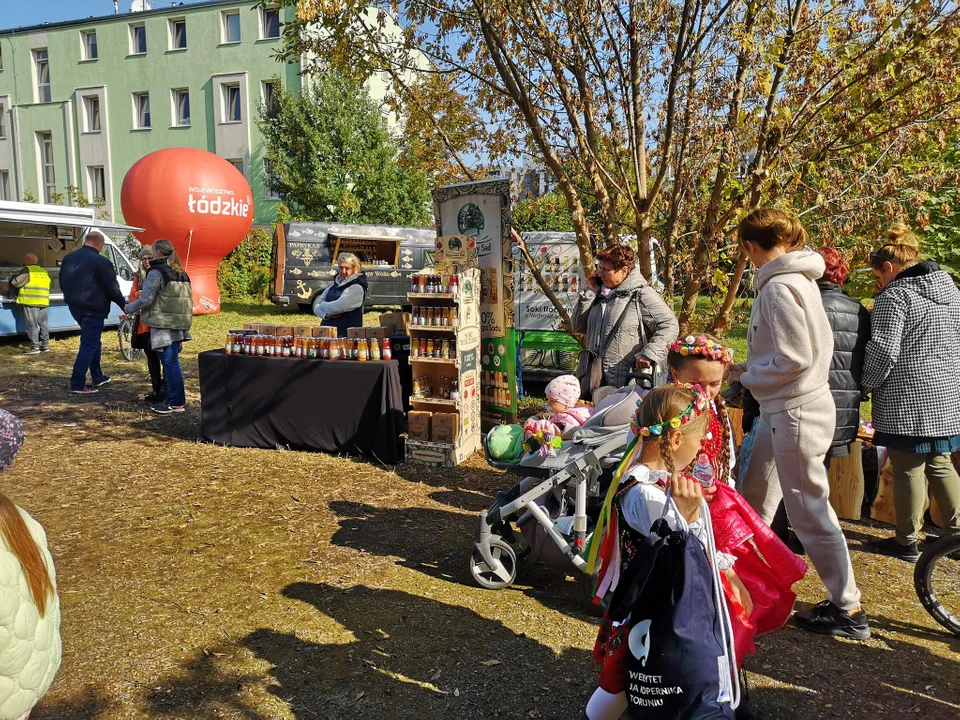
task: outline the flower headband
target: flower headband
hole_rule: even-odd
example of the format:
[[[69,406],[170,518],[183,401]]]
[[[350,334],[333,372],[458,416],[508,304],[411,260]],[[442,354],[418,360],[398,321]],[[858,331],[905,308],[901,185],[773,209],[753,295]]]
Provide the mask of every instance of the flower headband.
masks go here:
[[[725,364],[733,363],[734,355],[732,349],[710,339],[703,335],[696,336],[688,335],[682,339],[678,339],[669,346],[669,350],[684,356],[698,355],[711,360],[721,361]]]
[[[677,416],[667,421],[649,426],[640,426],[638,418],[639,410],[634,416],[631,422],[631,428],[635,435],[644,438],[661,436],[664,432],[673,429],[678,429],[700,416],[708,406],[709,402],[700,385],[692,385],[676,383],[677,386],[689,389],[694,393],[694,401]]]

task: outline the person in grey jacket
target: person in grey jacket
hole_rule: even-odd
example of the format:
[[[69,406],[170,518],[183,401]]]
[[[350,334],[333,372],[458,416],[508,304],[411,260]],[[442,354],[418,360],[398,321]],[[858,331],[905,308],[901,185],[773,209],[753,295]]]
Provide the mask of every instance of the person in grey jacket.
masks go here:
[[[950,459],[950,453],[960,450],[960,363],[957,358],[960,335],[960,294],[949,275],[933,262],[920,262],[917,237],[903,224],[895,224],[887,234],[887,243],[868,257],[880,289],[872,315],[872,339],[867,345],[863,381],[864,388],[872,393],[873,404],[874,444],[888,448],[893,474],[896,535],[872,544],[875,550],[913,563],[919,558],[918,537],[929,484],[943,514],[946,531],[960,532],[960,478]]]
[[[629,246],[614,246],[598,253],[599,275],[587,279],[589,288],[581,293],[572,316],[574,332],[585,333],[585,349],[581,354],[577,373],[585,397],[589,397],[599,387],[620,387],[626,384],[632,371],[650,368],[655,365],[665,368],[668,347],[679,335],[679,323],[672,310],[646,281],[636,264],[636,253]]]
[[[766,522],[771,522],[782,497],[791,524],[828,591],[828,598],[809,610],[794,614],[795,623],[804,630],[865,640],[870,634],[868,618],[862,607],[847,544],[836,514],[829,502],[829,486],[824,461],[833,439],[836,422],[835,405],[827,382],[834,349],[832,332],[816,283],[826,269],[823,258],[806,248],[807,234],[800,221],[775,208],[759,208],[749,213],[738,226],[739,243],[757,270],[755,281],[757,292],[751,311],[748,330],[748,357],[745,367],[730,365],[729,382],[740,381],[759,403],[760,414],[751,454],[742,479],[742,495]]]

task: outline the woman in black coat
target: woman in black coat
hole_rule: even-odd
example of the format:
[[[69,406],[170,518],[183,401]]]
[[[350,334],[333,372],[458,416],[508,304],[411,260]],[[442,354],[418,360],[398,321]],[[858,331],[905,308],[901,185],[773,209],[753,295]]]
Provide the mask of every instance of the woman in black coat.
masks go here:
[[[848,270],[848,266],[838,251],[831,247],[822,247],[818,251],[825,261],[826,269],[818,284],[824,308],[833,334],[834,350],[829,373],[829,385],[835,402],[837,419],[835,433],[826,461],[829,467],[830,458],[847,455],[859,429],[862,391],[861,381],[867,344],[870,339],[870,314],[860,303],[846,294],[842,289]]]

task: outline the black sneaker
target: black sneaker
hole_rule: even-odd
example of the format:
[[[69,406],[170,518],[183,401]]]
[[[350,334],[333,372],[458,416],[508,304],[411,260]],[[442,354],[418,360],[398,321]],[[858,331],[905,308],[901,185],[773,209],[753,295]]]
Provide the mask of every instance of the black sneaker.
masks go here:
[[[94,387],[99,387],[107,384],[111,382],[112,378],[108,376],[104,376],[98,381],[91,382]]]
[[[884,539],[871,541],[869,545],[872,550],[877,553],[897,558],[906,562],[915,563],[919,560],[921,554],[918,545],[917,541],[912,541],[907,544],[902,544],[894,537]]]
[[[816,633],[834,635],[859,640],[864,640],[870,637],[869,621],[865,611],[861,610],[851,615],[828,600],[824,600],[809,610],[795,613],[793,617],[796,624],[799,628]]]
[[[89,386],[85,386],[78,389],[71,389],[70,392],[76,394],[81,394],[85,395],[92,394],[99,392],[96,388]]]
[[[43,353],[47,353],[51,352],[51,350],[49,346],[44,346],[40,348],[40,351]]]
[[[41,352],[40,348],[31,348],[22,352],[23,355],[37,355],[41,353]]]
[[[185,412],[185,406],[181,405],[177,406],[177,405],[172,406],[165,403],[159,403],[151,406],[151,410],[158,414],[163,414],[180,413]]]

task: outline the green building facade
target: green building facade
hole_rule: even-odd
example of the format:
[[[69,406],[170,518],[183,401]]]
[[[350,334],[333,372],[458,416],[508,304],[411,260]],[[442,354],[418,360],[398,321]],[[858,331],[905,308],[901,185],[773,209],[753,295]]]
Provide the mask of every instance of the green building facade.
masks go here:
[[[300,89],[299,66],[280,63],[273,57],[281,44],[282,24],[292,9],[264,10],[254,2],[211,1],[11,30],[0,30],[0,200],[35,199],[39,202],[69,201],[68,186],[79,188],[90,202],[101,196],[110,218],[121,221],[120,190],[126,171],[146,153],[173,146],[206,149],[236,164],[253,188],[255,223],[274,220],[276,197],[265,180],[269,175],[257,122],[261,103],[269,104],[275,81],[290,89]]]

